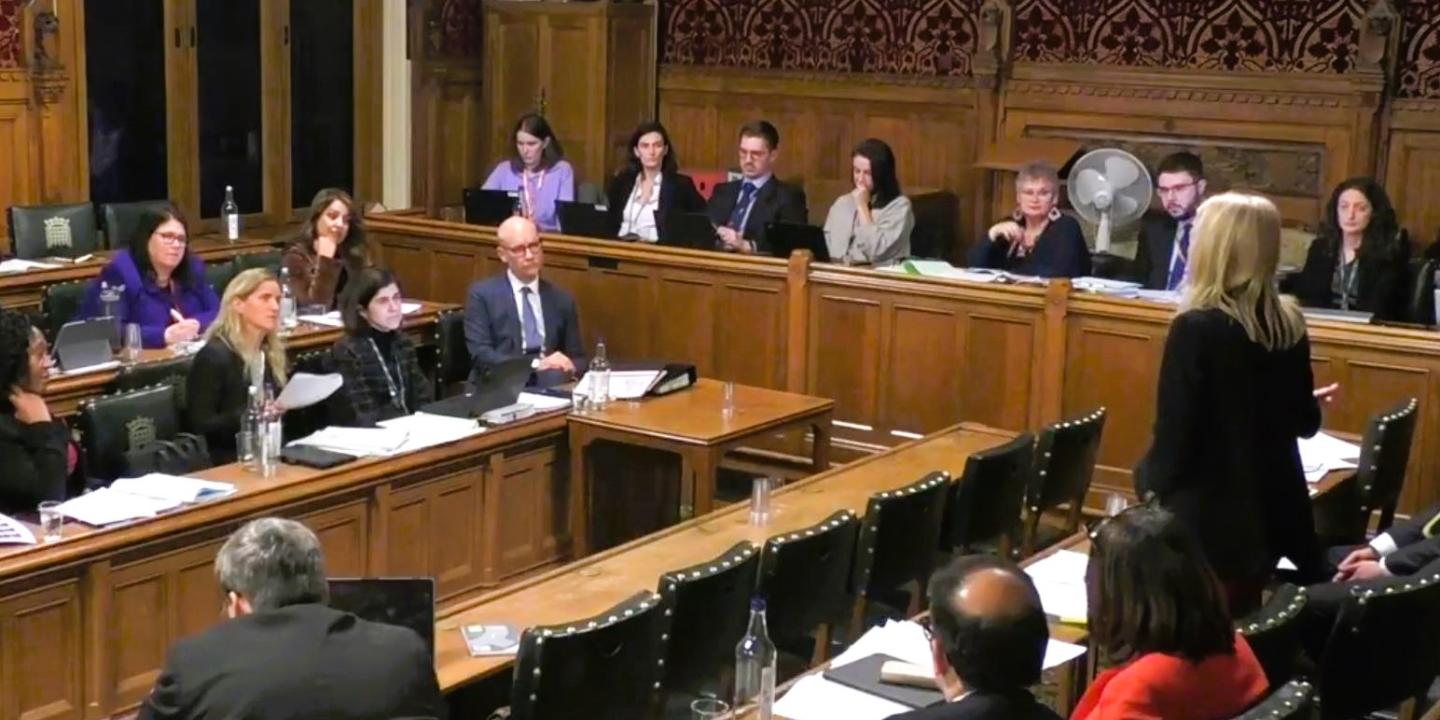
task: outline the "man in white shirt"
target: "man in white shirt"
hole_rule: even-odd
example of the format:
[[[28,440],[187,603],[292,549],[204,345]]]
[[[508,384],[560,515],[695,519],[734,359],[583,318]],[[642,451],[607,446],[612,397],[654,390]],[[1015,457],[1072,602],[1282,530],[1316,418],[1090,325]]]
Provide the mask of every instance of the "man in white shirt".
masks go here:
[[[518,356],[531,356],[535,359],[536,383],[543,386],[556,384],[582,374],[586,363],[575,302],[569,293],[541,278],[544,261],[542,242],[536,225],[528,219],[517,216],[507,219],[497,230],[497,255],[507,268],[506,272],[474,283],[469,289],[465,309],[465,338],[473,363],[471,382],[477,382],[493,365]]]

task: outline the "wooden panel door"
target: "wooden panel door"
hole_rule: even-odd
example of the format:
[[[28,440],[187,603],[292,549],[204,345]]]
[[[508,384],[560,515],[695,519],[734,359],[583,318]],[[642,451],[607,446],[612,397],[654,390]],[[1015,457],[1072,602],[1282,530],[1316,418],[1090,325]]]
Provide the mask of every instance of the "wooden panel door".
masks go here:
[[[47,587],[6,598],[0,602],[0,718],[34,720],[77,720],[85,716],[81,672],[86,665],[82,657],[81,591],[79,581],[72,579]]]
[[[603,186],[609,172],[605,166],[603,143],[598,140],[604,126],[603,105],[606,89],[604,83],[604,15],[596,14],[550,13],[542,17],[540,39],[540,85],[544,98],[546,116],[558,137],[563,138],[566,157],[575,169],[577,183],[590,182]]]
[[[327,574],[332,577],[361,577],[366,575],[369,567],[367,560],[368,555],[369,525],[368,498],[360,498],[345,504],[324,510],[301,515],[295,518],[313,531],[319,538],[324,555]]]
[[[431,577],[435,578],[437,598],[442,600],[475,588],[479,583],[481,540],[479,520],[483,517],[482,490],[484,471],[480,466],[447,476],[410,485],[391,493],[387,517],[384,571],[386,575]]]
[[[541,73],[542,52],[541,45],[542,28],[529,13],[488,12],[486,18],[486,56],[491,62],[484,81],[490,128],[486,150],[491,164],[514,153],[512,132],[514,124],[521,115],[539,110],[540,89],[543,85]],[[556,132],[564,136],[564,131],[557,128]]]
[[[486,475],[484,498],[484,557],[483,578],[486,583],[496,583],[530,569],[559,559],[570,545],[568,534],[569,489],[566,481],[567,471],[558,445],[544,445],[529,451],[494,458]]]

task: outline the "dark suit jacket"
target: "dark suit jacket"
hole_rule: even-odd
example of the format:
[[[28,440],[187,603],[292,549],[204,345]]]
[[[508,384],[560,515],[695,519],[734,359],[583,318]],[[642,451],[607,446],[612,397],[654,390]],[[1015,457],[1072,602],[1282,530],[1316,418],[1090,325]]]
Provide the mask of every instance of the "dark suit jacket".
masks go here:
[[[186,423],[190,431],[204,436],[212,459],[217,464],[233,463],[236,458],[235,440],[247,407],[250,382],[242,358],[217,336],[208,341],[197,354],[186,376]],[[265,381],[269,387],[279,394],[267,364]]]
[[[369,622],[320,604],[298,604],[229,620],[200,634],[180,640],[171,648],[165,667],[139,713],[140,720],[168,718],[226,718],[234,720],[306,720],[319,717],[334,720],[387,720],[400,717],[443,717],[444,709],[430,651],[412,630]]]
[[[1027,690],[1017,690],[1012,693],[997,693],[975,692],[956,702],[939,704],[901,714],[891,716],[888,720],[1060,720],[1060,716],[1049,708],[1037,702]]]
[[[659,197],[655,213],[658,234],[664,236],[666,219],[673,213],[696,213],[706,211],[706,202],[689,176],[677,173],[662,174]],[[607,187],[608,212],[617,234],[622,224],[626,205],[633,192],[638,172],[628,167],[613,176]]]
[[[1363,248],[1357,265],[1356,286],[1356,305],[1353,309],[1369,312],[1384,319],[1399,319],[1403,316],[1407,289],[1408,265],[1410,250],[1408,242],[1396,237],[1387,247],[1375,249],[1373,253]],[[1286,280],[1285,289],[1294,294],[1306,307],[1337,308],[1331,289],[1339,255],[1339,241],[1322,235],[1316,237],[1309,247],[1305,264],[1300,273]]]
[[[522,355],[524,349],[521,322],[507,271],[490,278],[473,283],[469,289],[465,309],[465,335],[473,366],[470,379],[473,384],[491,367],[505,360]],[[577,376],[584,373],[586,361],[576,306],[570,294],[542,278],[538,281],[545,334],[546,351],[559,350],[575,363]],[[555,384],[564,380],[559,372],[545,371],[536,379],[541,386]]]
[[[1154,290],[1165,290],[1169,278],[1170,262],[1174,249],[1178,221],[1165,212],[1153,212],[1147,212],[1142,219],[1135,258],[1132,263],[1132,281],[1141,283],[1144,288]],[[1192,244],[1194,230],[1192,226]]]
[[[785,183],[773,176],[758,190],[742,232],[743,237],[756,243],[756,253],[769,254],[770,248],[765,238],[765,228],[770,222],[782,222],[804,224],[808,222],[807,198],[801,186]],[[719,227],[726,224],[737,203],[743,180],[723,183],[716,186],[708,203],[708,212],[712,222]]]
[[[1289,557],[1307,578],[1315,575],[1320,561],[1306,483],[1295,439],[1314,435],[1322,418],[1315,398],[1308,337],[1287,349],[1272,352],[1251,341],[1240,326],[1218,309],[1188,311],[1174,318],[1165,345],[1159,379],[1152,445],[1135,470],[1137,496],[1153,490],[1162,504],[1195,532],[1221,580],[1251,580],[1271,572],[1279,556]]]
[[[995,241],[988,238],[981,239],[971,250],[968,262],[971,267],[988,268],[1048,278],[1057,277],[1075,278],[1091,274],[1091,257],[1080,226],[1075,219],[1063,214],[1059,219],[1050,222],[1038,238],[1032,251],[1024,257],[1009,255],[1010,242],[1006,240]]]
[[[1394,525],[1387,532],[1397,545],[1397,550],[1385,559],[1385,566],[1393,574],[1399,576],[1412,575],[1432,562],[1440,559],[1440,505],[1433,505],[1422,512],[1415,514],[1405,522]]]

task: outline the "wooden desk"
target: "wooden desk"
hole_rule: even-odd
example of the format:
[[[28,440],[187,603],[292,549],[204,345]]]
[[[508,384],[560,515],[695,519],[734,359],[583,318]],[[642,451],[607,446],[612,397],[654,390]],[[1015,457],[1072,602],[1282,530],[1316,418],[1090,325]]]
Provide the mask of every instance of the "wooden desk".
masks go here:
[[[681,457],[681,519],[712,511],[720,461],[727,452],[773,432],[796,427],[813,431],[812,468],[817,474],[828,468],[832,400],[740,385],[735,386],[735,411],[730,418],[722,414],[724,382],[701,378],[694,388],[661,397],[613,402],[602,411],[571,415],[569,442],[572,484],[575,507],[591,507],[590,497],[595,488],[595,473],[587,451],[594,441],[605,440],[673,452]],[[589,512],[574,513],[571,535],[575,540],[577,557],[588,554],[590,546]]]
[[[95,258],[83,263],[68,263],[56,268],[0,275],[0,306],[9,309],[38,310],[45,286],[59,283],[86,280],[96,277],[115,251],[103,251],[95,254]],[[276,249],[274,239],[242,238],[239,242],[231,244],[216,236],[195,238],[190,249],[206,263],[225,261],[237,255],[270,251]],[[223,292],[223,288],[217,288],[217,293]]]
[[[85,400],[105,394],[119,373],[119,368],[112,367],[101,370],[54,377],[47,383],[44,394],[51,411],[56,416],[68,416],[78,412],[80,406]],[[286,340],[286,347],[292,356],[301,352],[328,347],[342,336],[343,328],[302,322]],[[444,303],[423,302],[421,310],[406,316],[402,327],[419,345],[430,344],[439,312],[457,306]],[[170,359],[173,355],[167,349],[149,349],[142,352],[141,363]]]
[[[460,604],[443,613],[437,623],[437,669],[442,689],[448,691],[510,668],[514,657],[470,658],[457,629],[466,623],[507,622],[523,627],[560,623],[595,615],[641,590],[654,589],[661,573],[709,560],[742,540],[761,545],[770,536],[814,525],[842,508],[862,515],[871,494],[904,486],[937,469],[959,477],[969,454],[1006,443],[1013,434],[967,423],[778,489],[773,498],[773,520],[763,527],[748,525],[748,508],[742,505],[725,508]]]

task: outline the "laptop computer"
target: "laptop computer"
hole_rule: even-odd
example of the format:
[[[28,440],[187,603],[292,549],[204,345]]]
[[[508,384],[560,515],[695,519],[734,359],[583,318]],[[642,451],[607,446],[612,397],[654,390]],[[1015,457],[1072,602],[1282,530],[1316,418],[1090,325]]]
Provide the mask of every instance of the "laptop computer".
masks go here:
[[[508,191],[465,188],[462,193],[465,212],[465,223],[486,226],[497,226],[515,214],[517,195]]]
[[[664,246],[708,250],[716,250],[717,234],[715,228],[708,215],[701,213],[691,213],[675,212],[668,216],[659,239],[659,244]]]
[[[617,239],[618,227],[608,212],[595,204],[568,201],[557,201],[557,213],[561,230],[564,234],[602,239]]]
[[[780,222],[772,222],[767,225],[765,238],[770,247],[773,257],[788,259],[794,250],[803,249],[810,250],[816,262],[827,262],[831,260],[823,229],[817,226],[807,224]]]
[[[435,587],[433,578],[328,578],[329,604],[332,608],[351,613],[365,620],[408,628],[417,633],[433,655],[435,643]]]
[[[54,346],[54,354],[60,370],[68,372],[113,361],[112,341],[116,332],[116,325],[113,319],[109,316],[67,323],[59,330]]]
[[[419,410],[432,414],[463,418],[478,418],[488,411],[515,404],[532,374],[532,356],[526,355],[512,358],[492,366],[482,375],[477,387],[469,388],[466,393],[425,405]]]

